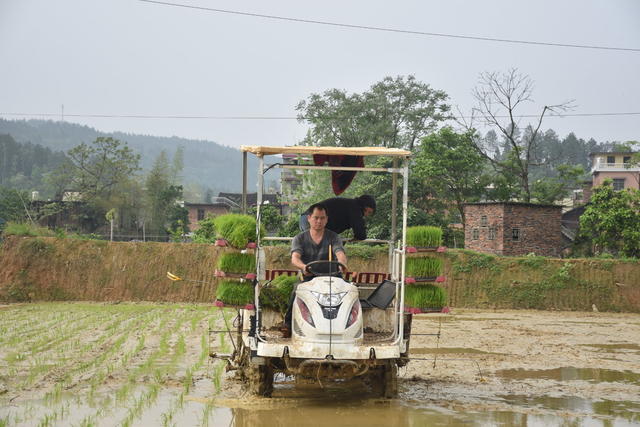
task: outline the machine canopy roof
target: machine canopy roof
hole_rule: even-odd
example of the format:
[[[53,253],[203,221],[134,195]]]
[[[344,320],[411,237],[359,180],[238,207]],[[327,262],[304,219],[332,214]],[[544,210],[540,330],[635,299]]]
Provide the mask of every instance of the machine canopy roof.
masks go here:
[[[284,154],[291,154],[310,155],[319,154],[326,155],[377,156],[408,157],[412,154],[410,151],[395,148],[373,147],[337,147],[323,146],[319,147],[313,146],[299,146],[283,147],[261,146],[250,146],[242,145],[241,151],[246,152],[250,152],[258,156]]]

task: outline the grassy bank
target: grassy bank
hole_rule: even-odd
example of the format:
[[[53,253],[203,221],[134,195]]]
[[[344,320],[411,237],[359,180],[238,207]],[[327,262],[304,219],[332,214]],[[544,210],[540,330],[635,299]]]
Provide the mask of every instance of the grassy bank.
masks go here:
[[[139,301],[210,302],[214,300],[218,281],[214,276],[218,258],[230,250],[205,244],[182,244],[130,242],[126,243],[44,237],[25,237],[10,236],[0,247],[0,300],[13,302],[74,300],[97,301]],[[600,311],[640,311],[640,263],[636,261],[589,259],[562,260],[531,256],[518,258],[490,256],[471,252],[451,250],[436,256],[444,261],[445,286],[449,296],[448,304],[455,307],[523,308],[577,310],[592,310],[593,304]],[[386,248],[347,247],[350,271],[386,272],[388,257]],[[274,269],[291,269],[288,246],[267,247],[267,267]],[[167,270],[187,280],[171,281],[166,278]]]

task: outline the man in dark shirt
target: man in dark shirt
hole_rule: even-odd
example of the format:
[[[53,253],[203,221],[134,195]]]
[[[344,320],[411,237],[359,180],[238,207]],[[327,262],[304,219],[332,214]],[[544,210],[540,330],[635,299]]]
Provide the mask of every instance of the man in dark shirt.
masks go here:
[[[305,280],[309,280],[314,277],[306,271],[307,264],[314,261],[331,259],[340,262],[344,267],[344,272],[346,272],[347,259],[341,240],[337,234],[325,228],[328,220],[326,207],[320,203],[312,205],[309,209],[310,213],[307,217],[310,228],[294,237],[291,248],[291,263],[303,272]],[[291,337],[292,310],[295,299],[295,291],[298,285],[295,285],[292,292],[285,318],[284,324],[281,330],[284,338]],[[318,271],[317,267],[314,271]]]
[[[364,218],[375,213],[376,205],[375,199],[369,195],[362,195],[354,199],[334,197],[320,202],[320,204],[326,207],[328,216],[327,229],[339,234],[348,229],[353,230],[355,240],[363,240],[367,238],[366,228]],[[300,229],[304,231],[308,230],[310,226],[307,218],[309,214],[309,209],[300,216]]]

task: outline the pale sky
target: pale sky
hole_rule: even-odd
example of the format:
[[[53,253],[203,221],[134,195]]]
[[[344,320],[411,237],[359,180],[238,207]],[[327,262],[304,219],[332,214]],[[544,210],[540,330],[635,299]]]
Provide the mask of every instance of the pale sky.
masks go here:
[[[535,80],[534,103],[519,111],[524,114],[537,114],[543,106],[575,99],[575,113],[640,113],[640,51],[599,50],[489,42],[354,29],[268,19],[146,3],[136,0],[0,0],[0,118],[49,118],[38,114],[54,114],[58,121],[64,104],[65,120],[103,130],[212,140],[235,148],[244,144],[293,145],[303,138],[307,127],[294,120],[246,120],[111,118],[73,117],[69,115],[252,116],[295,117],[295,105],[312,93],[334,88],[360,93],[387,76],[410,75],[448,93],[451,104],[468,113],[474,104],[471,93],[481,71],[505,71],[514,66]],[[180,4],[294,18],[426,32],[568,44],[592,45],[640,49],[640,0],[538,0],[430,1],[326,0],[321,2],[295,1],[174,0]],[[613,141],[640,140],[640,115],[620,116],[548,118],[542,128],[553,128],[563,137],[573,130],[578,137]],[[8,113],[29,113],[25,117]]]

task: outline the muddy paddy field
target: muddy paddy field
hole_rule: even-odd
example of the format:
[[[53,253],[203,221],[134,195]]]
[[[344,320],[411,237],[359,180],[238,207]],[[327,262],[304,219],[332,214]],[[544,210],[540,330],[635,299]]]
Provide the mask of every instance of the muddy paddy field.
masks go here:
[[[277,377],[273,398],[251,398],[232,372],[225,372],[225,362],[209,358],[209,352],[229,353],[233,347],[227,334],[216,332],[233,323],[235,312],[205,305],[50,303],[0,306],[0,426],[26,425],[31,426],[189,426],[193,425],[234,426],[325,425],[329,426],[514,425],[619,426],[640,424],[640,314],[523,311],[509,310],[491,311],[453,310],[451,314],[415,315],[411,343],[413,361],[400,370],[400,393],[397,399],[382,400],[358,380],[340,383],[295,382],[293,378]]]

